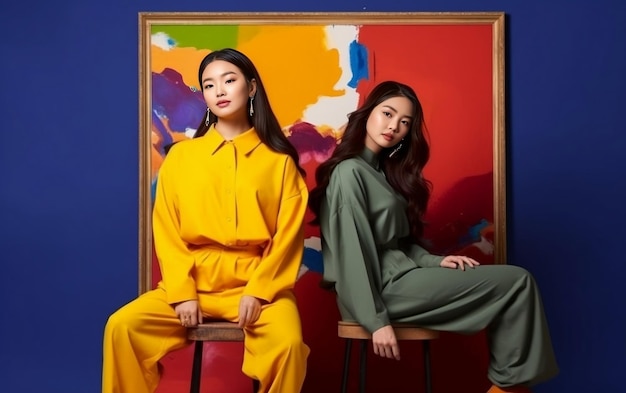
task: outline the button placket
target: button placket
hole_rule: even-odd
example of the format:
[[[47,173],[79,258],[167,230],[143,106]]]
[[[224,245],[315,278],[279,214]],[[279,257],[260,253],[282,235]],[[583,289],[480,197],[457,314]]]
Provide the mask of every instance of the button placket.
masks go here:
[[[234,189],[236,182],[236,149],[234,143],[229,141],[228,144],[230,159],[226,166],[227,184],[224,191],[226,195],[227,205],[226,219],[228,230],[228,238],[233,239],[236,232],[235,228],[236,206],[236,201],[234,197]],[[232,242],[228,242],[228,245],[232,245]]]

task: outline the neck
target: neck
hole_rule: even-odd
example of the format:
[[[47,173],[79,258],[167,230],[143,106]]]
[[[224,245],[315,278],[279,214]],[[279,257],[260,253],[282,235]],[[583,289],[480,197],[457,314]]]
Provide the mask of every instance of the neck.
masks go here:
[[[227,140],[231,140],[248,130],[252,127],[250,123],[247,119],[243,119],[239,121],[220,118],[214,125],[215,129],[223,138]]]
[[[378,155],[382,149],[374,140],[367,135],[365,141],[365,147],[367,148],[375,154]]]
[[[377,146],[373,148],[371,147],[366,143],[365,148],[371,152],[373,153],[374,157],[378,157],[381,150],[382,150],[379,146],[375,145]]]

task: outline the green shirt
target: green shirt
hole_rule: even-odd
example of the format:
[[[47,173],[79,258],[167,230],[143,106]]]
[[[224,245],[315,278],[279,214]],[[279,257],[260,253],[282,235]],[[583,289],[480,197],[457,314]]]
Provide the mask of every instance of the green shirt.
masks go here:
[[[409,221],[406,215],[407,201],[390,186],[379,166],[377,154],[366,148],[359,156],[341,162],[333,170],[322,206],[320,216],[324,270],[324,280],[333,284],[337,293],[339,307],[343,318],[357,321],[371,332],[389,324],[390,319],[380,293],[387,283],[413,269],[438,266],[443,257],[430,254],[424,249],[415,244],[400,246],[402,239],[410,235]]]

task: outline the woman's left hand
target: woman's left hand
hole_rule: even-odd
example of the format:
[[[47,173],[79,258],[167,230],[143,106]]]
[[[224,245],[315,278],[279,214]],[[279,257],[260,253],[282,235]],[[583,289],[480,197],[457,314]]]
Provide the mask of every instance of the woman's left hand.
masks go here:
[[[442,267],[454,269],[459,268],[464,271],[466,266],[473,268],[476,266],[480,265],[480,263],[473,259],[469,257],[463,256],[451,255],[446,257],[441,261],[440,266]]]
[[[261,304],[260,300],[255,297],[247,295],[241,297],[239,308],[239,320],[238,325],[242,328],[247,326],[255,322],[259,318],[261,311]]]

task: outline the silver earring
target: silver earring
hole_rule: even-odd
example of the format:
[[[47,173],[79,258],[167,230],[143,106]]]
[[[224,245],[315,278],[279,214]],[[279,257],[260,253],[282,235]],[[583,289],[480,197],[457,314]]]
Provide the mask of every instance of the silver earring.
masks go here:
[[[207,106],[207,111],[205,123],[206,126],[209,126],[210,122],[210,110]]]
[[[390,159],[392,157],[399,152],[402,147],[403,143],[403,140],[401,140],[401,141],[393,150],[389,155]]]
[[[249,115],[252,116],[253,116],[254,112],[253,104],[254,96],[253,96],[251,97],[250,98],[250,102]]]

